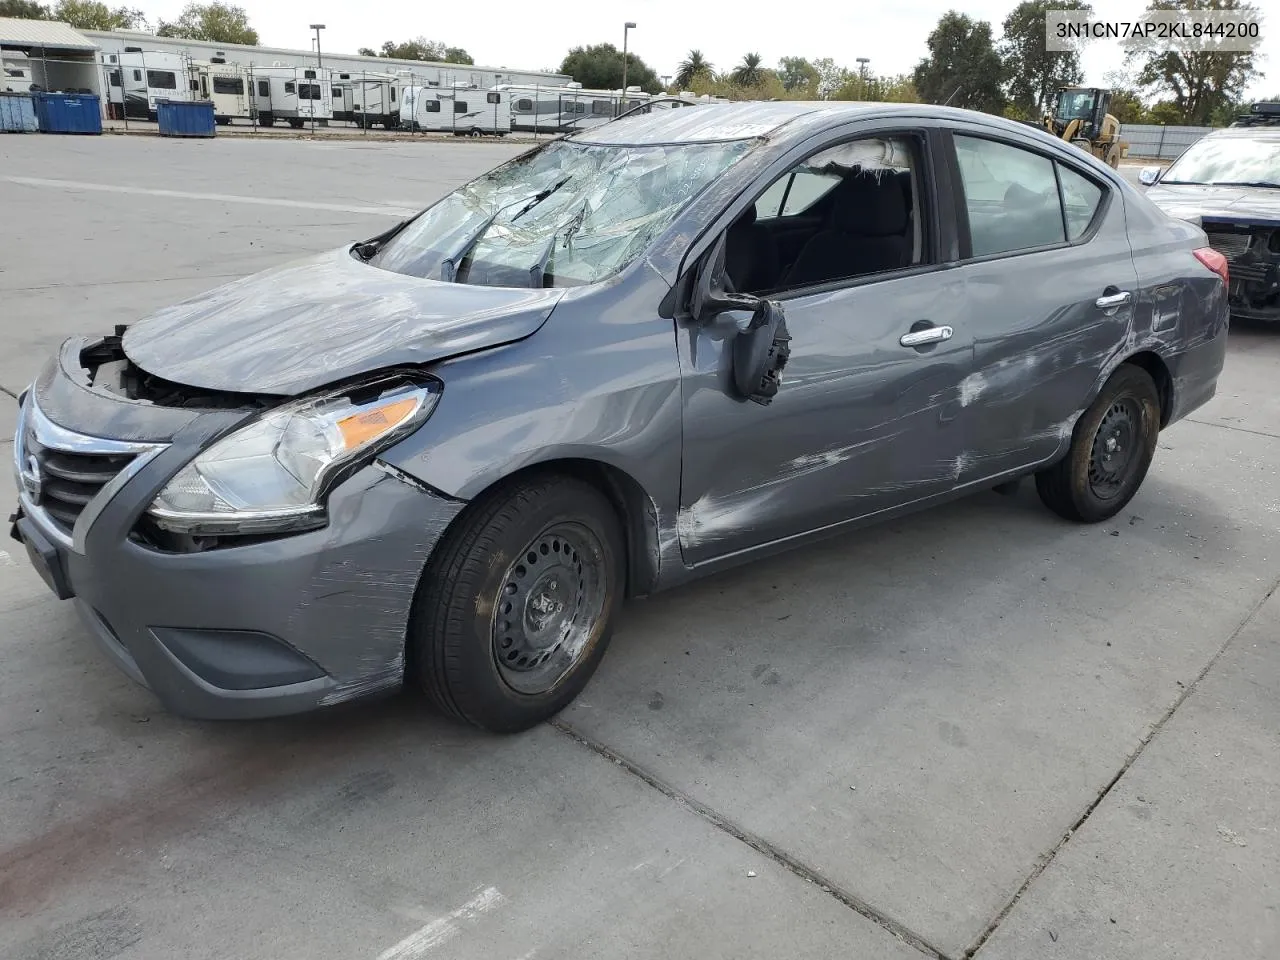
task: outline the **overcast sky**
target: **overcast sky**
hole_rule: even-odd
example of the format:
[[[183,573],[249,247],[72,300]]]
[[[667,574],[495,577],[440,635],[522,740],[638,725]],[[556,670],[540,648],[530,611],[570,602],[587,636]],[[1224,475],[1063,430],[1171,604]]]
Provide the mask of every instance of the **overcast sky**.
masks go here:
[[[992,23],[995,34],[1017,0],[967,0],[957,4],[938,0],[893,0],[887,3],[810,0],[802,4],[689,3],[676,0],[627,0],[620,2],[561,0],[539,4],[506,0],[428,3],[399,0],[230,0],[245,8],[264,45],[306,49],[312,45],[307,24],[324,22],[323,49],[351,53],[361,46],[377,48],[386,40],[400,41],[422,36],[465,48],[481,66],[556,70],[566,51],[573,46],[609,41],[621,47],[624,21],[631,20],[639,26],[630,32],[629,48],[661,74],[673,74],[690,49],[699,48],[716,69],[732,67],[748,52],[759,52],[770,67],[782,56],[828,57],[854,68],[857,57],[870,57],[870,70],[880,74],[908,73],[925,53],[925,40],[941,15],[952,7]],[[1250,89],[1254,97],[1280,93],[1280,18],[1265,27],[1260,68],[1271,76]],[[1083,59],[1088,84],[1104,85],[1105,75],[1123,61],[1116,44],[1098,40],[1086,48]],[[1114,19],[1134,18],[1146,7],[1144,0],[1095,0],[1094,7]],[[143,0],[139,3],[151,18],[175,19],[185,0]]]

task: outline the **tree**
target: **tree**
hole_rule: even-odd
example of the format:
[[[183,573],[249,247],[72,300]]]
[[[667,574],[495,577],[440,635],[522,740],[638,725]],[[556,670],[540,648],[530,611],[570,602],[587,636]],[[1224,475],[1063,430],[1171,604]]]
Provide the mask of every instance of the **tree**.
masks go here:
[[[367,47],[361,47],[357,49],[357,55],[365,57],[375,57],[379,55],[374,49]]]
[[[0,0],[0,17],[47,20],[51,18],[51,11],[43,5],[32,0]]]
[[[940,103],[1000,114],[1005,100],[1001,87],[1003,72],[1001,60],[995,49],[990,24],[952,10],[943,15],[927,40],[928,56],[920,60],[913,73],[913,82],[925,102]]]
[[[1028,119],[1042,116],[1049,110],[1058,87],[1080,84],[1084,78],[1077,51],[1046,51],[1046,12],[1051,9],[1091,10],[1090,5],[1079,0],[1023,0],[1003,21],[1003,36],[999,46],[999,53],[1003,60],[1007,78],[1007,91],[1021,118]]]
[[[66,22],[76,29],[107,31],[115,29],[147,29],[147,21],[143,11],[124,7],[110,8],[104,3],[97,0],[60,0],[52,12],[52,19]]]
[[[689,55],[680,64],[674,80],[675,86],[679,89],[691,89],[695,80],[701,76],[711,77],[712,66],[704,57],[700,51],[695,49],[690,51]]]
[[[1233,102],[1241,100],[1250,82],[1259,76],[1254,52],[1234,52],[1215,50],[1167,50],[1154,45],[1135,44],[1126,54],[1126,60],[1139,66],[1137,81],[1141,87],[1153,93],[1171,94],[1169,101],[1178,109],[1180,124],[1207,125],[1216,114]],[[1147,11],[1168,10],[1231,10],[1257,17],[1258,10],[1242,0],[1152,0]]]
[[[736,85],[744,87],[754,87],[759,85],[762,79],[762,57],[757,53],[749,53],[744,56],[742,63],[732,71],[730,78]]]
[[[812,66],[818,74],[818,80],[816,92],[819,99],[830,99],[839,90],[844,88],[854,74],[843,66],[836,64],[834,60],[828,57],[812,61]]]
[[[1114,87],[1112,93],[1112,97],[1109,112],[1114,115],[1120,124],[1139,124],[1147,122],[1148,114],[1146,106],[1138,92],[1134,89],[1123,87]]]
[[[157,35],[162,36],[232,44],[259,45],[259,35],[249,24],[247,13],[243,8],[216,0],[208,4],[188,3],[177,20],[171,23],[160,19]]]
[[[440,41],[433,41],[421,36],[415,39],[400,43],[389,41],[384,42],[380,51],[376,52],[369,48],[360,48],[358,53],[363,56],[377,56],[385,58],[462,64],[463,65],[474,65],[474,60],[464,48],[450,46]]]
[[[778,75],[783,87],[786,92],[800,94],[806,92],[816,97],[819,78],[818,72],[806,58],[800,57],[782,57],[779,62]]]
[[[611,43],[572,48],[562,62],[559,72],[568,75],[588,89],[618,89],[622,87],[623,75],[623,54]],[[628,51],[626,74],[627,86],[638,86],[647,93],[660,93],[663,87],[655,71],[634,54]]]

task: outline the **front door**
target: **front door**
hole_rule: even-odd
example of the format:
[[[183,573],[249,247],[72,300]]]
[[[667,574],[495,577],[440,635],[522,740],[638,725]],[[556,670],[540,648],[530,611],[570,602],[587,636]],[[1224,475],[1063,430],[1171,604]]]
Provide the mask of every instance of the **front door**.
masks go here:
[[[748,254],[728,250],[726,271],[754,287],[763,284],[784,307],[791,352],[779,390],[768,406],[737,398],[731,386],[732,343],[717,327],[689,320],[678,331],[684,430],[679,533],[685,562],[697,564],[944,493],[955,485],[962,449],[955,423],[960,410],[960,385],[972,370],[972,346],[958,280],[950,269],[938,265],[932,182],[923,136],[865,137],[823,150],[800,163],[806,178],[816,173],[833,178],[827,186],[810,182],[805,203],[792,211],[814,225],[807,240],[797,245],[771,186],[725,236]],[[794,258],[779,256],[775,233],[797,248]],[[875,194],[877,189],[902,191],[897,197]]]

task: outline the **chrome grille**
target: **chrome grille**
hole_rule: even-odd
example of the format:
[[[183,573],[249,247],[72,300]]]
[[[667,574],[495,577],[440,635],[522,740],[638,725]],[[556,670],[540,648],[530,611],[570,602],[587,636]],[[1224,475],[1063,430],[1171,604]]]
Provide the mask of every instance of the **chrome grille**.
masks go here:
[[[1240,256],[1248,250],[1251,237],[1250,233],[1239,233],[1220,231],[1206,231],[1210,246],[1231,260]]]
[[[28,515],[42,522],[48,533],[68,546],[73,546],[75,522],[87,510],[96,511],[101,508],[100,495],[108,485],[119,486],[163,448],[164,444],[123,441],[91,436],[69,430],[48,419],[29,396],[20,410],[14,450],[14,462],[22,507]]]
[[[95,495],[133,460],[134,454],[99,454],[58,449],[43,442],[29,425],[24,445],[24,453],[27,459],[28,472],[40,478],[37,490],[28,490],[34,505],[40,507],[63,532],[70,536],[76,520]]]

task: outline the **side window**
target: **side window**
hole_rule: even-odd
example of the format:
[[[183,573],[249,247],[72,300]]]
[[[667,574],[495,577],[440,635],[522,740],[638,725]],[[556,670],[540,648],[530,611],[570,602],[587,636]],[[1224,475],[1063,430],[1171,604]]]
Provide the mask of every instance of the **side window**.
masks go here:
[[[501,95],[497,92],[488,92],[486,95],[486,102],[490,104],[499,104],[501,101]]]
[[[440,102],[437,100],[430,100],[425,102],[425,112],[433,112],[437,113],[440,112]]]
[[[390,102],[395,104],[396,100],[396,88],[392,87],[390,89]]]
[[[141,81],[142,77],[141,71],[135,68],[132,72],[134,81]]]
[[[1099,185],[1061,164],[1057,164],[1068,236],[1068,240],[1073,241],[1079,239],[1088,229],[1093,220],[1102,201],[1103,191]]]
[[[726,234],[725,270],[732,289],[745,292],[782,291],[905,269],[928,260],[921,218],[917,216],[922,143],[913,135],[861,138],[837,145],[803,160],[767,186],[754,205],[730,227]]]
[[[112,87],[121,87],[121,75],[119,69],[115,69],[110,72],[110,77],[109,82]],[[7,71],[12,76],[20,75],[18,71]]]
[[[331,88],[331,97],[335,99],[341,100],[344,96],[342,88],[336,86]]]
[[[533,104],[531,99],[527,98],[522,98],[517,100],[515,105],[517,110],[521,112],[531,112],[533,109]]]
[[[463,101],[454,101],[453,113],[458,114],[466,113],[468,110],[467,102]]]
[[[258,80],[258,95],[262,97],[269,97],[269,82],[265,80]]]
[[[284,85],[284,91],[287,93],[294,93],[296,90],[296,86],[294,81],[287,81]]]
[[[1065,242],[1061,203],[1052,160],[1036,153],[995,141],[957,135],[954,139],[968,216],[972,256],[977,257],[1016,252]]]

